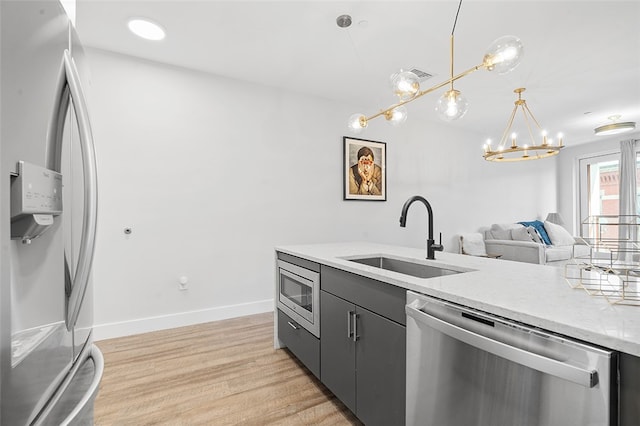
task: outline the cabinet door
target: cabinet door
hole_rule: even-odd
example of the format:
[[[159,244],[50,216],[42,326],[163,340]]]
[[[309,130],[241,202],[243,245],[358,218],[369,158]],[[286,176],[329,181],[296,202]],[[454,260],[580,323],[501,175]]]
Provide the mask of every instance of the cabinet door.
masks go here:
[[[363,308],[357,306],[357,332],[359,336],[356,347],[357,415],[366,425],[405,425],[405,419],[406,328],[396,323]]]
[[[349,322],[355,313],[355,305],[324,291],[321,291],[320,307],[321,335],[321,380],[352,412],[356,414],[355,348],[356,344],[349,335],[350,326]]]

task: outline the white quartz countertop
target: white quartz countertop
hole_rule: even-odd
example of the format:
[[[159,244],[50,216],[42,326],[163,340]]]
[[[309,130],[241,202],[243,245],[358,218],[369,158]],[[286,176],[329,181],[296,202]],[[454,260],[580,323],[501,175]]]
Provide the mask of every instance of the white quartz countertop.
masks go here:
[[[385,282],[410,290],[436,297],[571,337],[640,357],[640,307],[610,303],[603,297],[591,296],[581,289],[573,289],[565,279],[565,268],[468,256],[436,251],[435,260],[425,260],[426,250],[388,245],[355,242],[286,246],[278,246],[276,250],[339,269]],[[349,258],[383,256],[414,261],[469,272],[432,278],[418,278],[349,261]]]

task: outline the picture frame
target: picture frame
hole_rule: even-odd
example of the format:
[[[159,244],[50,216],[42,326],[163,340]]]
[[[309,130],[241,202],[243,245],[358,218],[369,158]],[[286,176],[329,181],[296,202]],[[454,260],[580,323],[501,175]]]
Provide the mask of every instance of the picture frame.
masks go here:
[[[381,201],[386,201],[386,142],[381,142],[343,136],[343,200],[350,200]]]

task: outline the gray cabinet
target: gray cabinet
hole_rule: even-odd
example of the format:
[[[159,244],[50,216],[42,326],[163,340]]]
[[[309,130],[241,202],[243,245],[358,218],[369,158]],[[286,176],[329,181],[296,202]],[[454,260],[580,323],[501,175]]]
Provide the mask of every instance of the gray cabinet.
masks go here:
[[[406,370],[406,332],[405,327],[369,311],[357,307],[358,322],[358,333],[362,336],[356,343],[356,393],[357,415],[366,425],[404,425],[406,400],[405,396]]]
[[[320,349],[321,371],[321,380],[337,397],[367,425],[403,425],[405,421],[405,375],[406,335],[404,315],[398,316],[399,310],[404,314],[405,291],[394,286],[342,271],[322,266],[321,273],[321,326],[322,332]],[[395,321],[385,315],[394,317],[402,322]],[[379,311],[385,312],[384,317]]]

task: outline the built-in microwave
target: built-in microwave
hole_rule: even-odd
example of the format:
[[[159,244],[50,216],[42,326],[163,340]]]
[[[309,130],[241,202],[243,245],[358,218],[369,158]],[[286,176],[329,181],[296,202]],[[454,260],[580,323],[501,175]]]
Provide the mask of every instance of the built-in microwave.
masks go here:
[[[278,308],[315,336],[320,338],[319,309],[319,296],[320,274],[316,272],[290,263],[282,260],[277,260],[278,298],[277,304]]]

